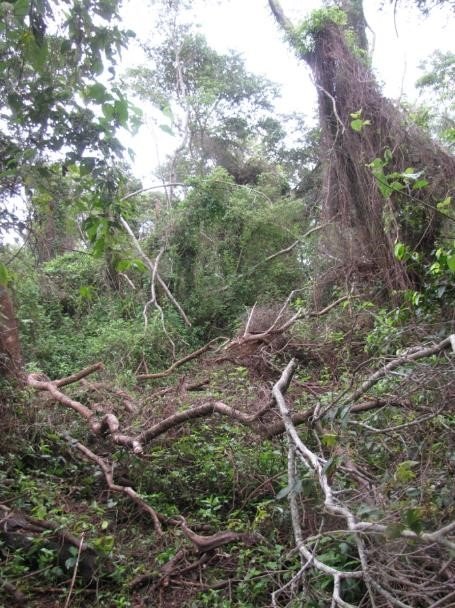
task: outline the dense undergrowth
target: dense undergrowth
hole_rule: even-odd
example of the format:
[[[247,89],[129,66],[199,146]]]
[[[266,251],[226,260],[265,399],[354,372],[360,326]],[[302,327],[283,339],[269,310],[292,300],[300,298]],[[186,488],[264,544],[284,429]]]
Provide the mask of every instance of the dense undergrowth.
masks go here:
[[[82,559],[76,548],[56,540],[55,530],[31,531],[31,541],[13,549],[11,538],[1,537],[1,580],[18,588],[32,607],[65,605],[76,562],[78,575],[71,596],[71,606],[160,606],[246,608],[270,605],[271,594],[281,587],[278,606],[325,607],[332,592],[332,578],[314,569],[308,570],[306,588],[286,586],[301,567],[290,521],[289,494],[296,494],[302,509],[305,535],[317,539],[315,549],[321,562],[343,571],[360,568],[356,544],[341,520],[324,512],[322,495],[316,479],[303,468],[298,467],[298,487],[288,487],[286,445],[282,432],[271,436],[269,431],[280,419],[273,408],[256,428],[247,428],[226,417],[212,416],[175,427],[149,444],[140,458],[107,440],[97,441],[75,415],[41,393],[9,391],[4,385],[3,435],[0,504],[83,538],[94,552]],[[343,413],[337,404],[373,371],[409,347],[443,339],[453,330],[453,320],[441,309],[405,304],[393,309],[358,296],[323,317],[298,321],[280,340],[254,348],[219,349],[148,385],[135,383],[135,372],[165,369],[172,358],[172,346],[154,312],[144,330],[141,299],[129,291],[117,293],[108,290],[102,262],[70,253],[17,283],[16,294],[27,366],[57,379],[99,359],[107,365],[99,381],[87,381],[68,389],[73,399],[115,412],[124,428],[134,431],[213,399],[247,413],[257,411],[270,397],[270,389],[290,355],[299,357],[299,366],[287,397],[296,413],[318,406],[329,409],[322,421],[298,427],[303,442],[324,456],[334,486],[361,519],[386,525],[387,532],[379,542],[368,542],[372,573],[393,588],[399,571],[402,591],[409,595],[411,570],[417,572],[415,584],[426,586],[426,579],[437,581],[428,592],[434,598],[450,580],[451,566],[440,570],[448,554],[437,547],[407,546],[399,534],[406,528],[417,533],[446,526],[454,517],[454,488],[451,479],[455,465],[453,438],[455,392],[452,355],[436,355],[404,365],[375,384],[366,395],[367,401],[382,400],[384,405],[356,415]],[[178,527],[170,527],[163,538],[158,538],[147,515],[126,497],[109,490],[98,467],[81,459],[72,445],[77,440],[113,463],[116,483],[133,487],[145,501],[166,518],[182,516],[203,535],[222,530],[260,535],[252,545],[236,542],[210,552],[203,564],[192,570],[190,552],[180,574],[163,580],[163,569],[190,542]],[[175,343],[175,357],[203,344],[204,335],[184,327],[173,311],[165,310],[166,327]],[[352,579],[343,584],[343,596],[347,602],[370,606],[365,583]],[[128,390],[136,412],[125,409],[124,394],[111,392],[114,384]],[[261,325],[278,314],[273,306],[261,308]]]

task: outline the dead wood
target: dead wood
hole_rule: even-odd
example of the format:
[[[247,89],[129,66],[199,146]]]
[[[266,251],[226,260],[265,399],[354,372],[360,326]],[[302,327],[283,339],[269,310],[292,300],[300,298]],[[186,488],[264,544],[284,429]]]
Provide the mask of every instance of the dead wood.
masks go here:
[[[11,596],[11,598],[16,604],[21,605],[26,605],[26,601],[27,599],[25,595],[18,589],[13,585],[7,581],[0,578],[0,590],[2,589]]]
[[[241,542],[250,545],[259,542],[260,538],[259,536],[254,534],[240,533],[229,531],[219,532],[215,534],[207,536],[198,535],[187,526],[185,518],[180,517],[181,525],[180,523],[181,528],[185,535],[193,544],[198,553],[204,553],[226,544],[234,542]]]
[[[0,538],[11,550],[26,549],[26,554],[30,554],[30,561],[33,562],[33,550],[36,545],[36,540],[46,531],[52,531],[53,534],[41,537],[43,546],[54,551],[59,564],[64,567],[67,559],[72,556],[71,547],[77,548],[80,556],[80,565],[79,572],[84,580],[90,581],[94,578],[98,555],[83,539],[76,537],[68,531],[62,530],[60,525],[47,520],[39,520],[19,511],[13,510],[5,505],[0,504],[1,521]]]
[[[134,399],[125,391],[116,387],[112,387],[106,383],[102,382],[89,382],[84,379],[80,383],[89,390],[100,393],[104,391],[117,397],[122,400],[126,410],[131,413],[135,413],[137,411],[137,407],[134,402]]]
[[[177,368],[186,363],[198,357],[209,350],[215,342],[227,339],[219,337],[212,340],[206,344],[202,347],[180,359],[172,364],[168,369],[161,372],[154,373],[148,374],[141,374],[136,376],[138,381],[142,381],[152,379],[156,379],[168,376],[174,372]]]
[[[163,532],[160,521],[169,521],[165,517],[159,514],[144,500],[139,495],[131,486],[124,486],[114,483],[113,474],[113,467],[103,459],[81,443],[66,435],[72,446],[83,454],[87,458],[99,466],[105,476],[106,482],[110,490],[114,492],[121,493],[129,497],[139,508],[150,516],[153,522],[156,533],[158,537],[163,537]]]

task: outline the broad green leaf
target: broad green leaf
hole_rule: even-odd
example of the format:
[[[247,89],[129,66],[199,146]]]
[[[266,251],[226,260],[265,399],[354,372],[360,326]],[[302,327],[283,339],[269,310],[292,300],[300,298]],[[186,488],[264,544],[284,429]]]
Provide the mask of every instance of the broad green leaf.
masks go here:
[[[167,105],[163,105],[160,109],[164,116],[172,122],[174,120],[172,110],[169,104],[165,104]]]
[[[29,10],[29,4],[30,4],[29,0],[16,0],[14,3],[14,15],[17,17],[24,17],[28,14]]]
[[[140,272],[145,272],[147,271],[147,267],[144,262],[140,259],[136,258],[136,259],[131,260],[131,267],[136,270]]]
[[[406,245],[400,242],[399,242],[395,244],[394,251],[394,256],[399,260],[403,260],[405,256],[406,252]]]
[[[123,260],[119,260],[116,265],[115,267],[118,273],[119,272],[124,272],[130,269],[132,265],[131,260],[125,259]]]
[[[428,186],[429,182],[425,179],[418,179],[413,185],[413,189],[416,190],[420,190]]]
[[[437,203],[437,208],[440,210],[448,209],[449,208],[452,201],[451,196],[447,197],[444,200]]]
[[[106,101],[112,97],[107,93],[106,87],[100,83],[96,83],[86,88],[85,97],[94,101],[97,103],[102,103]]]
[[[122,99],[114,101],[113,114],[114,118],[118,121],[120,125],[125,126],[128,120],[128,103],[126,99]]]
[[[114,107],[113,105],[108,103],[104,103],[102,106],[102,110],[105,118],[110,121],[114,118]]]
[[[358,118],[351,121],[351,127],[354,131],[359,132],[361,132],[364,124],[364,122],[362,119]]]
[[[450,254],[452,255],[447,255],[447,264],[448,268],[450,271],[455,273],[455,254]]]
[[[423,527],[421,519],[421,512],[419,508],[411,508],[406,511],[405,516],[405,521],[407,526],[414,532],[418,534],[421,532]]]
[[[330,447],[332,447],[336,445],[338,440],[338,436],[335,434],[327,433],[322,436],[322,442],[325,446]]]
[[[0,285],[2,286],[6,286],[10,280],[11,276],[7,268],[4,264],[0,262]]]

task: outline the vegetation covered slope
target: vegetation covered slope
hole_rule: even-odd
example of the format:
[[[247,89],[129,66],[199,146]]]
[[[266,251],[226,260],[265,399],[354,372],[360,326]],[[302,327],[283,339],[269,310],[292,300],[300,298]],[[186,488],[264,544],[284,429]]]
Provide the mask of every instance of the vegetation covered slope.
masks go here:
[[[65,20],[59,4],[4,3],[0,41],[5,155],[0,176],[5,207],[0,218],[4,235],[14,227],[25,236],[20,246],[2,245],[0,271],[1,466],[0,471],[0,604],[31,606],[172,606],[185,608],[322,607],[449,607],[455,603],[454,551],[455,259],[452,156],[431,137],[430,129],[450,144],[450,107],[444,106],[444,121],[411,123],[412,118],[383,98],[368,68],[361,4],[352,0],[316,11],[303,24],[292,26],[276,1],[269,3],[292,44],[314,70],[320,105],[320,129],[289,140],[289,124],[301,125],[301,117],[277,117],[273,111],[273,85],[247,72],[240,56],[218,54],[184,21],[184,2],[163,2],[160,21],[164,38],[148,46],[149,65],[128,74],[130,86],[157,107],[181,143],[158,171],[164,183],[146,189],[131,175],[113,130],[137,115],[113,79],[111,89],[97,79],[102,70],[92,59],[106,60],[114,80],[116,50],[128,37],[118,29],[116,3],[70,4]],[[26,199],[26,221],[12,213],[11,196],[16,193]],[[440,61],[425,82],[445,84]],[[57,82],[43,102],[46,82]],[[12,96],[12,85],[22,87],[23,97]]]

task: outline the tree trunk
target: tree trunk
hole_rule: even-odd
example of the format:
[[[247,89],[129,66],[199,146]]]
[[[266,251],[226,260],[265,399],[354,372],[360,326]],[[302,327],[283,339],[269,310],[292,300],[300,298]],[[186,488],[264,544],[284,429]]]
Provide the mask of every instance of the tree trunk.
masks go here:
[[[14,306],[10,295],[6,287],[0,285],[0,376],[11,378],[19,378],[22,370],[22,359],[18,329],[14,311]]]
[[[343,0],[342,5],[346,12],[348,32],[354,30],[357,40],[345,39],[345,29],[330,19],[318,24],[311,33],[313,45],[303,46],[299,38],[299,33],[285,16],[278,0],[269,0],[269,4],[276,19],[301,57],[311,68],[317,89],[321,134],[321,155],[324,171],[322,214],[325,220],[333,220],[333,230],[327,233],[323,246],[332,258],[338,259],[349,279],[372,280],[385,287],[391,292],[408,287],[411,282],[403,265],[394,258],[393,245],[399,240],[426,255],[430,254],[440,227],[436,204],[452,193],[450,189],[455,173],[455,161],[425,134],[409,123],[395,105],[383,97],[371,71],[366,53],[365,22],[361,0]],[[415,173],[422,171],[429,184],[424,190],[393,191],[385,198],[378,181],[373,174],[370,165],[376,158],[383,164],[384,180],[391,173],[401,174],[410,166]],[[353,128],[353,114],[361,119]]]

